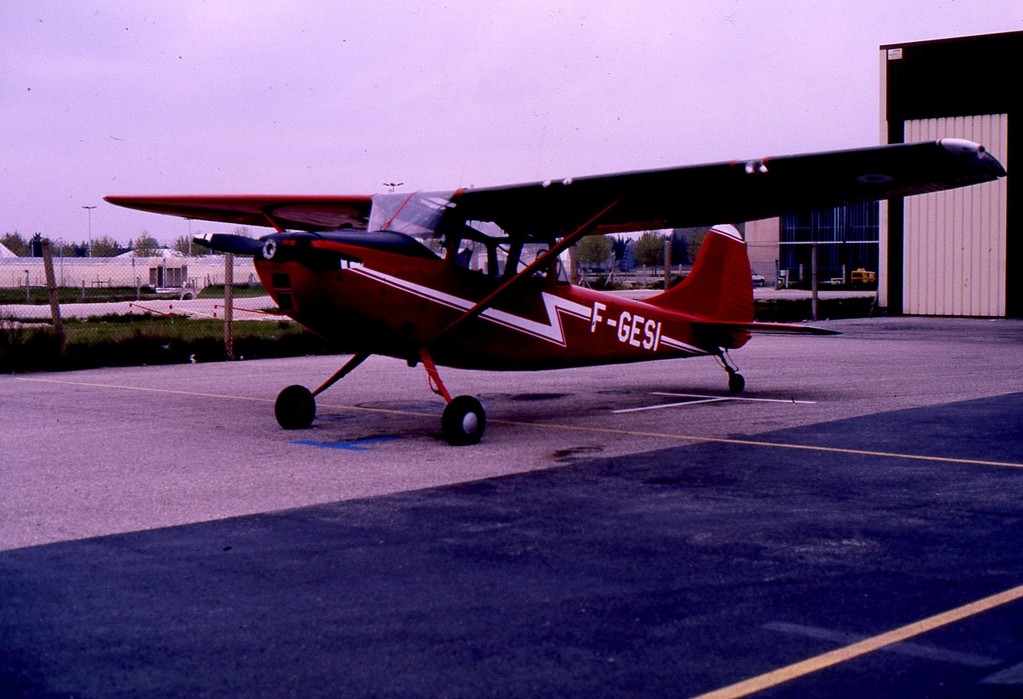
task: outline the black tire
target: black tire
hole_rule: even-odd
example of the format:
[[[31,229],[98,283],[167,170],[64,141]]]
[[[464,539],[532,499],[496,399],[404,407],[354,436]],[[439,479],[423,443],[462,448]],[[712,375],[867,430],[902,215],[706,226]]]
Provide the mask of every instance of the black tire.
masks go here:
[[[276,419],[281,427],[286,430],[303,429],[307,428],[311,425],[316,413],[315,399],[306,387],[299,385],[291,385],[281,391],[276,400],[274,410]]]
[[[745,379],[741,374],[732,372],[729,376],[728,387],[730,392],[734,394],[742,393],[745,387]]]
[[[442,417],[442,433],[451,446],[461,446],[475,444],[479,442],[485,430],[486,421],[485,412],[480,402],[471,396],[460,396],[455,398],[445,407]]]

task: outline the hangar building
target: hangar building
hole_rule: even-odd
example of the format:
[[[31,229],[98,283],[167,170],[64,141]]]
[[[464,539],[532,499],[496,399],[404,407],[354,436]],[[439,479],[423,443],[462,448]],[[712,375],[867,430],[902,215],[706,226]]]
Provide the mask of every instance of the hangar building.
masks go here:
[[[848,276],[850,269],[861,267],[878,272],[878,304],[892,314],[951,316],[1023,317],[1023,185],[1013,187],[1011,175],[993,183],[876,204],[812,212],[747,223],[747,243],[753,268],[774,283],[780,273],[805,286],[811,241],[819,244],[818,262],[822,279]],[[1008,77],[1023,55],[1023,31],[880,46],[881,100],[880,129],[882,143],[912,142],[951,137],[977,141],[989,149],[1011,173],[1013,162],[1023,164],[1023,114],[1020,90]]]
[[[1020,187],[1013,187],[1008,176],[995,182],[967,188],[891,201],[881,207],[880,244],[879,305],[896,314],[958,316],[1023,317],[1023,210]],[[903,143],[950,137],[970,139],[985,145],[1011,173],[1012,163],[1023,163],[1023,112],[1020,108],[1020,89],[1009,77],[1023,55],[1023,32],[998,34],[880,46],[882,142]]]

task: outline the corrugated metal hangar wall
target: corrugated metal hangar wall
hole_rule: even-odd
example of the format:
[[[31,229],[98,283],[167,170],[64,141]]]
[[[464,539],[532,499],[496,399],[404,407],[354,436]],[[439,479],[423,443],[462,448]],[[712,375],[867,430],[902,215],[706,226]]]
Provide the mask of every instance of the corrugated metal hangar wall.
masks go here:
[[[1018,229],[1021,215],[1019,192],[1008,176],[995,183],[890,201],[882,218],[880,302],[891,313],[958,316],[1023,317],[1023,246]],[[1010,170],[1023,137],[1023,115],[1018,88],[1009,77],[1023,54],[1023,32],[1001,34],[881,47],[883,108],[882,129],[889,144],[948,138],[966,138],[983,144]]]

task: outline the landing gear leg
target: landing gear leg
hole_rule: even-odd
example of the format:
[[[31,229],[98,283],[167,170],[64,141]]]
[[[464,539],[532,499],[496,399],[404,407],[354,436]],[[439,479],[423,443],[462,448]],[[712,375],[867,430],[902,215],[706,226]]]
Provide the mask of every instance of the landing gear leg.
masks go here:
[[[737,394],[742,393],[745,387],[745,380],[736,367],[728,354],[727,350],[721,350],[717,356],[718,361],[728,374],[728,388],[730,393]]]
[[[443,412],[441,421],[442,433],[450,445],[455,446],[473,445],[479,442],[485,430],[486,422],[485,412],[480,402],[472,396],[459,396],[452,398],[442,381],[434,363],[428,352],[424,349],[419,353],[428,375],[431,390],[443,397],[447,404]]]
[[[369,357],[370,353],[359,353],[354,356],[323,384],[314,391],[310,392],[306,387],[299,385],[291,385],[280,392],[275,403],[275,416],[280,426],[284,429],[304,429],[309,427],[315,417],[316,410],[315,397],[333,385],[357,367]]]

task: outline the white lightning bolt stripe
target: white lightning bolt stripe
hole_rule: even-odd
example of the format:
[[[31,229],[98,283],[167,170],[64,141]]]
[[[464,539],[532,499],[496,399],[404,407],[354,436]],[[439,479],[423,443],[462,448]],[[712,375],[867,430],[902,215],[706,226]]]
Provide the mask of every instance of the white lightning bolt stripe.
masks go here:
[[[663,335],[660,338],[659,344],[678,350],[689,352],[695,355],[705,355],[709,353],[707,351],[692,345],[687,344]]]
[[[465,311],[470,309],[474,304],[468,300],[421,285],[410,282],[363,267],[347,270],[391,287],[408,292],[416,296],[430,300],[444,306]]]
[[[533,320],[492,308],[482,311],[481,317],[496,324],[516,330],[563,347],[567,345],[561,318],[563,314],[586,320],[590,319],[591,311],[590,307],[549,294],[542,293],[547,317],[546,322]],[[453,309],[468,311],[476,304],[472,301],[363,267],[351,271],[378,282]]]

